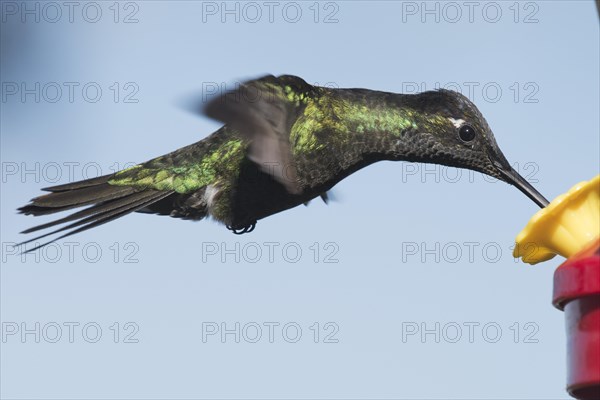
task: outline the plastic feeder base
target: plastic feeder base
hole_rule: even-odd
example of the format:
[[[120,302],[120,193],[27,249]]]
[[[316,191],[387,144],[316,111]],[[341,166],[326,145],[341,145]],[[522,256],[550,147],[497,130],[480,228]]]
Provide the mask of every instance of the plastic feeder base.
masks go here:
[[[554,289],[553,304],[559,309],[565,312],[567,344],[567,390],[571,396],[583,400],[600,399],[600,241],[596,241],[592,246],[570,258],[557,269],[554,275]]]

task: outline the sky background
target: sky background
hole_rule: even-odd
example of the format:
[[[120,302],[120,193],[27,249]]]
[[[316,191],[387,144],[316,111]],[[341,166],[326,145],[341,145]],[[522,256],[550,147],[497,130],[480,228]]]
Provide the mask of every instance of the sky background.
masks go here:
[[[17,255],[10,245],[23,239],[19,231],[46,220],[17,215],[15,210],[48,186],[103,174],[161,155],[206,137],[220,125],[185,112],[179,105],[186,96],[234,87],[234,81],[266,74],[296,74],[313,84],[411,93],[443,86],[468,94],[486,117],[506,157],[550,200],[580,181],[592,178],[599,169],[599,52],[598,17],[593,1],[475,2],[473,8],[457,3],[336,1],[324,2],[227,3],[194,1],[76,2],[72,9],[59,2],[2,2],[1,221],[1,397],[6,398],[235,398],[566,399],[564,315],[551,305],[553,270],[563,261],[560,257],[533,267],[512,259],[513,240],[538,208],[517,189],[466,170],[405,163],[380,162],[354,174],[333,188],[334,201],[327,206],[318,200],[260,221],[252,234],[237,236],[212,221],[192,222],[139,214],[131,215],[24,257]]]

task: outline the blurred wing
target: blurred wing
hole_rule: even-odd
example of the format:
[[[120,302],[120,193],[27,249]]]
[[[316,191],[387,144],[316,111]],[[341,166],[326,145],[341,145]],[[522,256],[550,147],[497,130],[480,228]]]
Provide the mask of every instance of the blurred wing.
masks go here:
[[[293,160],[289,138],[291,126],[296,116],[293,105],[285,97],[276,77],[269,76],[264,78],[244,83],[237,89],[221,95],[209,102],[204,111],[207,116],[221,121],[239,132],[243,137],[249,141],[248,158],[258,165],[261,170],[271,175],[291,193],[296,194],[301,191],[298,183],[296,169]]]

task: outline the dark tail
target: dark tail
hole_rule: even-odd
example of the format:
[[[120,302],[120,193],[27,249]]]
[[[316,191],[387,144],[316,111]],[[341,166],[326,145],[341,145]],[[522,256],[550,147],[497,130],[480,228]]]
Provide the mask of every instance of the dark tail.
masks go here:
[[[31,203],[18,209],[21,214],[38,216],[51,214],[67,210],[91,205],[91,206],[62,218],[27,229],[21,233],[30,233],[73,221],[73,223],[21,243],[18,246],[61,232],[72,229],[68,232],[48,242],[25,251],[25,253],[34,251],[55,241],[106,223],[153,204],[172,194],[172,191],[163,191],[152,189],[140,189],[127,186],[118,186],[107,183],[115,175],[106,175],[91,179],[42,189],[51,193],[31,199]]]

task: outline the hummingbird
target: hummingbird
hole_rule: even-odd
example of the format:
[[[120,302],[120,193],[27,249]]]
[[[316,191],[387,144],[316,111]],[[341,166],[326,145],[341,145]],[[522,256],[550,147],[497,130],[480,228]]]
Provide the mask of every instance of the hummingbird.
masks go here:
[[[252,232],[258,220],[308,202],[319,197],[327,202],[327,192],[341,180],[360,169],[381,160],[432,163],[478,171],[515,186],[540,207],[545,207],[549,202],[511,166],[501,151],[488,124],[476,106],[465,96],[457,92],[443,89],[415,94],[400,94],[364,89],[345,89],[315,86],[298,77],[290,75],[268,76],[246,81],[233,90],[223,93],[197,108],[197,112],[225,123],[220,129],[196,143],[112,174],[42,189],[50,193],[35,198],[19,209],[21,214],[40,216],[85,207],[65,217],[22,231],[28,233],[64,224],[68,224],[22,243],[27,243],[54,234],[67,231],[52,241],[28,250],[32,251],[56,240],[81,232],[135,212],[151,213],[189,220],[200,220],[211,216],[236,234]]]

